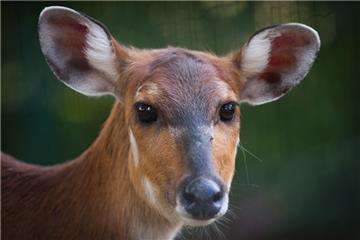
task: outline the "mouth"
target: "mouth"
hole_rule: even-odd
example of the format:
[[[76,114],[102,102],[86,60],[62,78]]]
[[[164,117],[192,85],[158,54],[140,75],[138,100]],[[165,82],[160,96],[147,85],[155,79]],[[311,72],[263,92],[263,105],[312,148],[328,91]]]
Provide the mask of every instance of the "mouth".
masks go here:
[[[181,218],[185,225],[195,227],[205,226],[210,224],[214,222],[218,218],[213,218],[206,220],[200,220],[186,217],[182,216]]]

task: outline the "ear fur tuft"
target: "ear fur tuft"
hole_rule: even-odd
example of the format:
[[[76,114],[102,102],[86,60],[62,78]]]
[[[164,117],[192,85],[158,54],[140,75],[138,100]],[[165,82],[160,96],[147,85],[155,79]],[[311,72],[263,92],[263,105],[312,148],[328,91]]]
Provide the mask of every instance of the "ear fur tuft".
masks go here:
[[[261,30],[254,34],[240,51],[241,57],[235,57],[235,60],[240,58],[240,63],[237,64],[246,79],[241,90],[241,97],[242,101],[255,105],[273,101],[279,98],[296,86],[307,74],[315,59],[320,47],[320,39],[318,33],[311,28],[305,25],[297,23],[288,23],[269,27]]]
[[[106,27],[101,23],[86,15],[69,8],[57,6],[44,8],[39,17],[39,38],[42,51],[49,65],[57,77],[67,85],[79,92],[88,95],[95,95],[114,94],[117,77],[117,59],[114,50],[111,36]]]

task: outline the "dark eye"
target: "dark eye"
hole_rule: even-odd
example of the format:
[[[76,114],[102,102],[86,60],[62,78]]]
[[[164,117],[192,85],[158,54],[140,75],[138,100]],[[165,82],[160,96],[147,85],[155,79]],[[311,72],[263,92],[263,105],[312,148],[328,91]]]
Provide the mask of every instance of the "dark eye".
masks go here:
[[[233,120],[237,104],[233,102],[229,102],[231,103],[227,103],[221,106],[219,114],[222,121],[229,121]]]
[[[137,112],[137,114],[139,121],[145,123],[149,123],[153,122],[157,120],[157,114],[155,109],[150,105],[143,103],[140,102],[135,104],[135,108]]]

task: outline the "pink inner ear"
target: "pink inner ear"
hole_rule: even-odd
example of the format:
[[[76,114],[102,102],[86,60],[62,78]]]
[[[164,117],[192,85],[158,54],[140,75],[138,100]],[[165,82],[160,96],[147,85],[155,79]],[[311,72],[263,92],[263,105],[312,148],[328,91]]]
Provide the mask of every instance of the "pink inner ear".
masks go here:
[[[60,16],[54,15],[48,19],[48,23],[60,28],[66,28],[66,30],[71,30],[69,31],[77,32],[81,34],[86,34],[88,31],[88,27],[82,24],[76,19],[72,18],[74,17],[66,16]]]
[[[54,41],[58,54],[66,59],[68,64],[77,65],[77,67],[82,67],[79,69],[87,70],[89,67],[86,58],[85,54],[86,42],[86,36],[89,30],[87,26],[78,21],[76,18],[69,16],[62,16],[56,15],[48,19],[48,23],[52,26],[52,30],[54,34]]]
[[[261,78],[267,82],[272,83],[278,82],[282,80],[281,75],[282,72],[286,72],[296,65],[297,61],[298,61],[296,53],[297,48],[302,47],[310,43],[309,42],[304,35],[298,34],[293,31],[284,33],[280,36],[274,38],[271,43],[271,48],[268,65],[264,71],[261,75]]]
[[[72,29],[74,30],[72,31],[76,31],[80,33],[85,35],[88,31],[88,28],[85,26],[75,21],[70,21],[66,24]]]

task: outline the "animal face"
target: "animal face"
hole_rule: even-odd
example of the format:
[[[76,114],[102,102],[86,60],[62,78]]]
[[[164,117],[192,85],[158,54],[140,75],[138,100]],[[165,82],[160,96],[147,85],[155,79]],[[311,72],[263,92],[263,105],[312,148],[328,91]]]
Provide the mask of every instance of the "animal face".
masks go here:
[[[224,214],[227,210],[228,194],[234,170],[236,149],[239,130],[240,116],[238,86],[226,78],[230,73],[226,75],[218,71],[214,61],[215,57],[182,49],[171,48],[154,52],[146,64],[146,73],[141,81],[134,81],[129,88],[133,90],[126,95],[125,101],[131,145],[133,153],[129,163],[136,179],[134,182],[141,183],[140,192],[145,188],[145,199],[152,199],[154,205],[161,209],[171,209],[170,215],[176,214],[189,223],[205,224]]]
[[[170,220],[179,221],[192,225],[202,225],[210,223],[224,214],[227,210],[229,189],[234,172],[236,150],[239,138],[240,120],[240,102],[247,102],[254,105],[265,103],[278,99],[299,83],[310,69],[320,45],[319,37],[313,29],[301,24],[286,24],[270,27],[258,32],[240,49],[221,58],[207,53],[177,48],[168,48],[157,50],[140,50],[133,48],[127,48],[118,43],[101,23],[73,10],[61,7],[50,7],[42,12],[39,22],[39,33],[42,50],[51,68],[61,81],[75,90],[87,95],[96,95],[111,94],[122,104],[125,120],[124,128],[128,131],[130,147],[127,161],[131,183],[138,194],[151,207]]]

